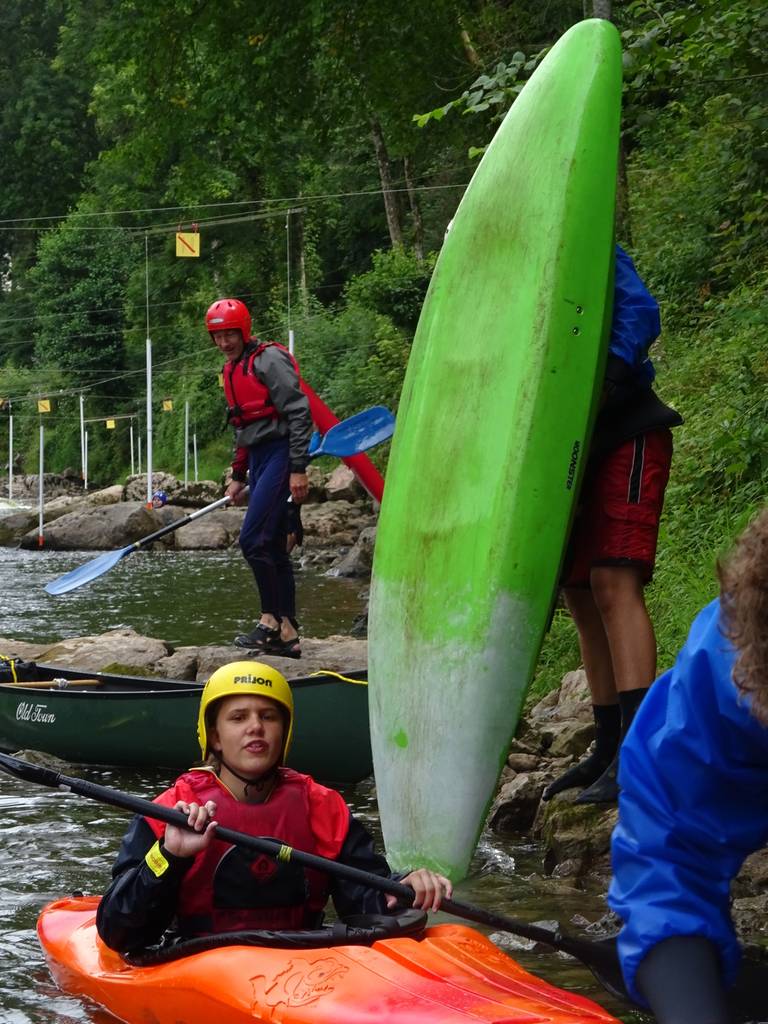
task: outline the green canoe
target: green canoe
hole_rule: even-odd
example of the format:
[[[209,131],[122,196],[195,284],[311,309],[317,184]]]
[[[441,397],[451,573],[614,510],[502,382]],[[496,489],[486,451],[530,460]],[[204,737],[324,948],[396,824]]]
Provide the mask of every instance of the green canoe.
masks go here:
[[[124,676],[39,664],[26,673],[26,682],[0,684],[0,750],[8,751],[35,749],[71,762],[113,765],[152,766],[184,769],[199,761],[200,754],[196,739],[196,726],[202,683]],[[295,726],[289,766],[327,782],[342,784],[360,781],[372,772],[367,706],[368,696],[364,672],[351,672],[347,680],[328,672],[289,680],[295,701]]]
[[[561,38],[525,86],[490,145],[461,202],[436,265],[413,344],[397,420],[377,538],[369,616],[369,664],[371,733],[378,798],[388,857],[396,869],[426,863],[457,879],[465,874],[515,728],[549,618],[603,374],[612,287],[614,215],[621,93],[621,52],[618,32],[609,22],[588,19]]]

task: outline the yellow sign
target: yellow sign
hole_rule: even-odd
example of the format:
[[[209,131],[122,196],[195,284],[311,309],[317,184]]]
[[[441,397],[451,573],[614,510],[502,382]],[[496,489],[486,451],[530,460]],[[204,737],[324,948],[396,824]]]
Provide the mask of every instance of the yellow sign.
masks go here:
[[[37,401],[37,408],[39,413],[51,413],[51,403],[50,399],[42,399]]]
[[[182,232],[180,231],[176,233],[176,257],[200,257],[200,235],[196,232]]]
[[[173,411],[173,401],[169,399],[165,399],[162,403],[162,412],[168,412]]]
[[[116,423],[114,419],[107,419],[106,422],[106,429],[115,429],[116,427]]]

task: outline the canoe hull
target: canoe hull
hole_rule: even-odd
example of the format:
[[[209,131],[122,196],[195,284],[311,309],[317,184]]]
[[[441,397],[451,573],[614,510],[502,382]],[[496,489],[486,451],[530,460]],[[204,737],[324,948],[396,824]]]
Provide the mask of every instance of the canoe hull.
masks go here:
[[[518,1024],[533,1021],[554,1024],[616,1024],[614,1019],[588,1000],[559,990],[532,976],[480,934],[462,925],[443,925],[427,929],[424,939],[398,938],[377,942],[371,947],[341,946],[325,949],[273,949],[233,946],[211,950],[168,964],[134,969],[98,941],[94,925],[97,897],[60,900],[44,909],[38,921],[38,934],[56,982],[67,992],[89,997],[129,1024],[211,1024],[241,1024],[248,1021],[280,1021],[284,1024],[371,1024],[374,1020],[397,1024],[466,1024],[479,1021]]]
[[[202,684],[154,678],[129,677],[37,664],[35,679],[96,679],[100,685],[46,689],[0,684],[0,750],[39,750],[71,762],[185,769],[199,760],[196,726]],[[351,673],[359,679],[350,683],[329,674],[290,680],[296,708],[294,738],[289,759],[290,766],[326,782],[355,783],[368,776],[372,770],[367,701],[367,687],[363,673]]]
[[[414,341],[400,404],[376,544],[369,616],[369,666],[372,742],[379,804],[388,858],[399,870],[425,863],[457,879],[464,876],[514,732],[550,614],[603,374],[612,283],[614,210],[621,86],[621,55],[618,33],[608,21],[588,21],[577,24],[556,45],[523,90],[490,145],[461,202],[437,262]]]

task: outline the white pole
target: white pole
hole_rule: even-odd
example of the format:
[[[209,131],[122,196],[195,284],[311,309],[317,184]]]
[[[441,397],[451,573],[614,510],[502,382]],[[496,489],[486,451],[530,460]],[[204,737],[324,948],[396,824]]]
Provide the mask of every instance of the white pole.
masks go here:
[[[147,418],[146,435],[147,492],[147,506],[151,508],[153,487],[152,478],[152,452],[153,433],[152,410],[152,353],[149,326],[149,274],[148,251],[148,235],[145,234],[145,282],[146,304],[146,324],[147,328],[146,347],[146,376],[147,380],[146,413]]]
[[[293,331],[291,328],[291,264],[290,241],[290,210],[286,215],[286,269],[287,291],[287,315],[288,337],[288,347],[289,353],[293,355],[294,351],[294,342]]]
[[[44,485],[43,481],[44,467],[44,427],[41,421],[39,431],[39,489],[38,512],[39,519],[38,528],[38,547],[42,547],[44,542],[43,516],[44,498]]]
[[[84,433],[84,489],[88,491],[88,432],[87,429]]]
[[[9,413],[9,464],[8,487],[8,494],[9,502],[12,498],[13,482],[13,417],[12,413]]]
[[[189,441],[189,401],[185,400],[184,440],[184,486],[186,490],[188,485]]]
[[[131,418],[129,426],[130,446],[130,454],[131,476],[135,475],[134,446],[134,440],[133,421]]]
[[[85,433],[84,416],[84,397],[82,392],[79,397],[80,423],[81,464],[81,477],[85,479],[85,470],[84,466],[85,462],[85,444],[84,437]]]
[[[193,441],[194,463],[194,480],[196,484],[198,481],[198,462],[197,439],[197,435],[196,430],[193,434]]]
[[[138,465],[137,467],[139,477],[142,472],[142,440],[140,430],[137,436],[137,440]]]

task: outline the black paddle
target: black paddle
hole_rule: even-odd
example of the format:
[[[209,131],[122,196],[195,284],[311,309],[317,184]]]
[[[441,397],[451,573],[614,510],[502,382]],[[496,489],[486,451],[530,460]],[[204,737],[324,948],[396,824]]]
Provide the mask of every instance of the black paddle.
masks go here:
[[[556,950],[569,954],[587,966],[601,985],[611,994],[633,1005],[623,980],[614,938],[596,942],[569,936],[458,901],[446,899],[441,902],[441,910],[458,917],[545,944]],[[0,752],[0,769],[25,781],[76,794],[147,817],[188,829],[187,816],[181,812],[123,792],[39,766]],[[284,861],[290,861],[394,895],[410,906],[414,893],[409,886],[341,863],[295,849],[276,840],[253,836],[217,825],[216,832],[221,839]],[[768,967],[760,963],[745,964],[744,976],[748,990],[738,992],[739,1021],[757,1021],[764,1005]]]

